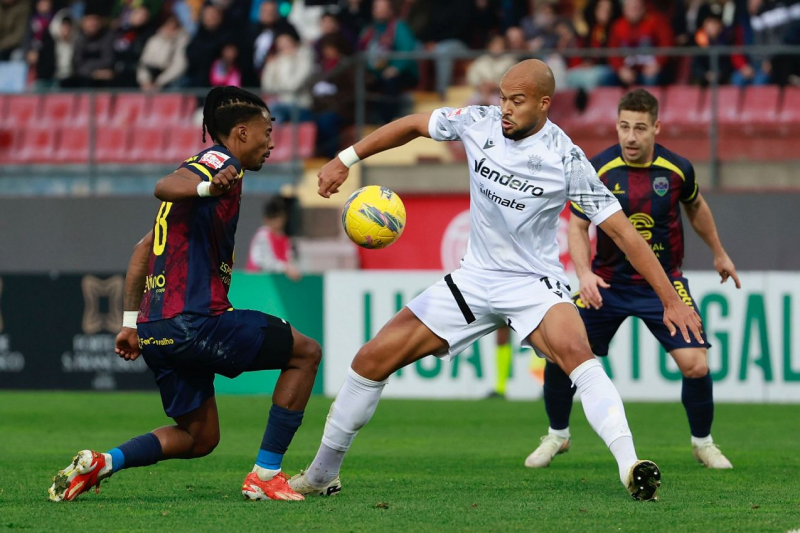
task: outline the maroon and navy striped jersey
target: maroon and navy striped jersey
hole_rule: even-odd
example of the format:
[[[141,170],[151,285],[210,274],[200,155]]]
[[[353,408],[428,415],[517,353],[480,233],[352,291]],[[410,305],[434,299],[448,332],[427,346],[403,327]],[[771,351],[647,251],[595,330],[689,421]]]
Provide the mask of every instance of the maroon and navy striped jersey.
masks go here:
[[[154,224],[153,241],[143,299],[140,306],[138,322],[147,322],[171,318],[179,314],[211,316],[220,314],[231,307],[228,295],[234,261],[234,238],[239,216],[243,180],[239,179],[231,190],[217,197],[192,198],[177,202],[162,202]],[[180,167],[186,169],[208,182],[223,168],[233,165],[241,178],[243,174],[240,162],[223,146],[215,145],[186,160]]]
[[[692,203],[698,197],[698,188],[692,163],[656,143],[653,162],[639,166],[626,163],[618,144],[592,158],[591,162],[601,180],[619,201],[625,214],[651,247],[669,277],[680,276],[684,254],[684,239],[680,203]],[[647,284],[643,277],[635,270],[625,255],[605,233],[597,231],[597,252],[592,263],[592,271],[609,283]],[[573,215],[589,220],[573,202],[570,208]]]

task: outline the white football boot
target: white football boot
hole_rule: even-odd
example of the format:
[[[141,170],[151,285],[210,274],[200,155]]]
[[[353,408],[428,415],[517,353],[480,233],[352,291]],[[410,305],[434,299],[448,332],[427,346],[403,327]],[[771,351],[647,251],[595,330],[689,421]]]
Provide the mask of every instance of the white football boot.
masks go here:
[[[561,437],[551,434],[543,436],[540,440],[540,445],[525,459],[525,466],[529,468],[543,468],[548,467],[556,455],[565,453],[569,451],[571,440],[569,437]]]
[[[337,494],[342,490],[342,485],[339,476],[338,476],[326,485],[320,487],[312,485],[307,478],[305,470],[300,470],[302,471],[289,479],[289,486],[296,492],[303,495],[307,495],[311,494],[321,496],[332,496]]]
[[[733,468],[732,464],[722,453],[715,443],[711,442],[698,446],[693,445],[692,448],[694,457],[698,462],[711,469],[731,469]]]

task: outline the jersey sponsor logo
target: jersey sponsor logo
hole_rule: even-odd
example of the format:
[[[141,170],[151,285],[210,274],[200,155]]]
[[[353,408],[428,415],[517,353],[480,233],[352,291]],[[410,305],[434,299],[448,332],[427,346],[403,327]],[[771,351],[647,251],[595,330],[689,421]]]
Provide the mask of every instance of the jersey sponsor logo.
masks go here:
[[[224,164],[230,157],[220,152],[216,151],[208,151],[200,158],[199,163],[203,164],[213,169],[217,170],[221,168]]]
[[[542,167],[542,157],[535,155],[529,155],[527,165],[528,169],[532,175],[534,175],[541,171]]]
[[[448,112],[446,116],[449,119],[456,117],[466,112],[467,111],[467,107],[461,107],[463,108],[454,109]]]
[[[613,194],[625,194],[626,191],[622,189],[619,183],[616,183],[613,190],[612,191]]]
[[[504,207],[507,207],[521,211],[526,207],[525,204],[518,203],[515,199],[508,199],[498,195],[493,191],[487,187],[485,188],[481,183],[479,186],[479,191],[493,202],[498,204]]]
[[[544,189],[531,183],[527,180],[523,178],[518,178],[512,174],[504,175],[485,164],[487,158],[484,158],[479,161],[474,160],[474,169],[475,173],[490,181],[497,183],[502,186],[538,197],[543,195]]]
[[[166,280],[164,273],[158,275],[147,275],[145,279],[145,291],[150,291],[155,290],[158,292],[165,292]]]
[[[629,220],[633,226],[642,236],[648,243],[652,238],[652,233],[650,230],[655,226],[654,220],[651,216],[645,213],[635,213],[629,216]]]
[[[668,192],[669,188],[669,178],[661,176],[663,177],[656,177],[653,182],[653,188],[656,193],[662,197]]]
[[[486,150],[494,147],[495,145],[492,139],[488,137],[483,147],[484,150]]]

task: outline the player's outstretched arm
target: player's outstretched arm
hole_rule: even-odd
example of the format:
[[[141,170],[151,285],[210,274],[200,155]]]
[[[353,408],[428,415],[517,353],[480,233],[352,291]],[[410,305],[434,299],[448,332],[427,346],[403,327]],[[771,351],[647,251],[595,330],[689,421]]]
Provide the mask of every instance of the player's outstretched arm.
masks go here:
[[[233,165],[229,165],[217,172],[211,181],[204,181],[198,176],[184,168],[180,168],[171,174],[161,179],[156,185],[154,195],[160,200],[168,202],[175,202],[200,197],[219,196],[233,188],[240,176]]]
[[[591,245],[589,237],[589,231],[590,221],[573,214],[570,218],[568,228],[568,238],[569,250],[572,261],[579,279],[579,288],[581,301],[589,308],[601,309],[602,305],[602,295],[597,287],[610,288],[609,284],[592,272],[590,264],[591,256]]]
[[[371,133],[354,145],[343,151],[338,156],[327,163],[318,174],[318,195],[327,198],[338,192],[339,188],[348,176],[350,166],[373,155],[405,144],[418,137],[430,137],[428,126],[432,113],[420,113],[403,117],[388,124]]]
[[[664,322],[673,336],[679,329],[686,343],[691,342],[689,332],[701,343],[703,343],[701,332],[702,324],[699,316],[694,309],[686,305],[680,298],[667,277],[661,265],[644,239],[633,227],[622,211],[618,211],[602,222],[599,226],[617,245],[626,255],[634,267],[655,290],[664,306]]]
[[[702,195],[698,193],[697,198],[692,202],[683,204],[687,216],[694,230],[714,253],[714,266],[721,277],[721,283],[726,282],[728,278],[732,278],[738,290],[741,286],[735,266],[721,244],[710,207],[704,199]]]
[[[125,317],[121,330],[116,339],[116,347],[115,352],[126,360],[135,360],[140,354],[136,325],[136,318],[144,290],[151,248],[153,241],[153,234],[152,230],[135,245],[126,276],[124,306]]]

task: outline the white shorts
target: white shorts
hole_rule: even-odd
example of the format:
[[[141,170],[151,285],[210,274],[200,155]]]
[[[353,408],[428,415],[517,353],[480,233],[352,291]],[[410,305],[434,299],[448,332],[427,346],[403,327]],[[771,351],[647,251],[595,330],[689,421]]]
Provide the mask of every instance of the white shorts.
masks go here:
[[[406,305],[430,330],[449,344],[449,350],[443,354],[434,354],[446,360],[450,360],[480,338],[505,325],[509,326],[520,336],[520,345],[532,347],[527,339],[541,322],[548,310],[558,303],[572,303],[569,286],[554,279],[531,274],[484,271],[460,268],[433,285]]]

